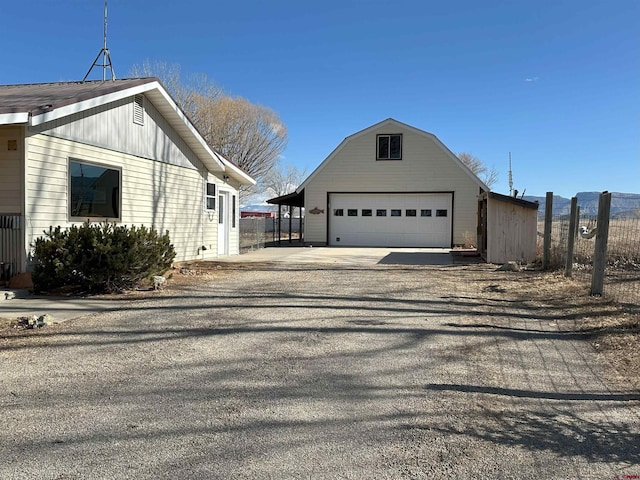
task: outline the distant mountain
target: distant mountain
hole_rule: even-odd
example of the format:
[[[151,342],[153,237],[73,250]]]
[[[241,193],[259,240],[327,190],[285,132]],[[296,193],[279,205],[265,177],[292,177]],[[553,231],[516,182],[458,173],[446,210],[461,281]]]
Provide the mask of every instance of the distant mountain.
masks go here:
[[[611,216],[617,216],[622,214],[637,215],[640,211],[640,194],[624,193],[612,192],[611,209]],[[600,192],[578,192],[577,197],[581,215],[597,215]],[[553,215],[568,215],[570,212],[570,199],[554,195],[553,200]],[[532,196],[524,196],[524,200],[535,201],[539,202],[539,216],[544,216],[546,205],[546,197]]]

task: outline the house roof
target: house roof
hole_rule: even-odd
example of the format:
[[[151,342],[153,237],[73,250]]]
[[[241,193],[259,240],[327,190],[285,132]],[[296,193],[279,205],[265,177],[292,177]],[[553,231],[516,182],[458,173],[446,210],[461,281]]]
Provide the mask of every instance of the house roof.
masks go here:
[[[394,126],[406,129],[427,138],[431,140],[455,163],[481,188],[487,192],[491,189],[483,182],[454,154],[433,134],[391,118],[382,121],[346,137],[333,151],[307,178],[296,190],[299,194],[323,168],[336,156],[337,156],[347,143],[356,138],[369,133],[384,126]]]
[[[15,124],[37,125],[138,94],[144,94],[167,120],[211,172],[223,172],[243,184],[256,184],[255,180],[210,147],[185,114],[166,91],[156,77],[101,81],[71,82],[11,85],[0,85],[0,125]]]

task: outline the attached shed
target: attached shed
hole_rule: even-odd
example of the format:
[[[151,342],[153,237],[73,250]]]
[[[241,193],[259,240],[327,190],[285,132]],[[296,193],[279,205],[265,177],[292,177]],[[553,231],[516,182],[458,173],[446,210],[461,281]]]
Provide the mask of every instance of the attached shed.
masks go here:
[[[529,263],[536,259],[538,203],[503,195],[493,192],[484,192],[479,196],[478,211],[478,251],[488,263],[502,264],[511,261]]]

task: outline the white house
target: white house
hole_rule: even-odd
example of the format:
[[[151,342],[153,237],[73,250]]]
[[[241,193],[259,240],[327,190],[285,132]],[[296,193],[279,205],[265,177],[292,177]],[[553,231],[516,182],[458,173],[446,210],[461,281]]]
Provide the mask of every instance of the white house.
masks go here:
[[[270,200],[270,203],[303,204],[306,210],[304,237],[306,243],[340,246],[430,247],[450,247],[476,240],[478,195],[490,189],[475,175],[434,135],[390,118],[347,137],[315,170],[292,195]]]
[[[256,182],[208,146],[202,137],[156,78],[0,86],[0,252],[1,274],[5,276],[27,271],[29,267],[30,244],[51,226],[68,226],[85,221],[114,221],[121,224],[152,226],[162,232],[168,230],[177,253],[176,262],[239,254],[239,186]]]

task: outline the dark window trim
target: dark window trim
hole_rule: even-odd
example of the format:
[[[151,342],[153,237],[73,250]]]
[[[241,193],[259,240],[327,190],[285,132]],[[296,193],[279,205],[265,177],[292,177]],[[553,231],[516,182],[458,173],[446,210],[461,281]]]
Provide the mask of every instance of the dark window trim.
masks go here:
[[[204,207],[205,211],[209,212],[217,210],[216,209],[217,198],[218,190],[217,186],[214,182],[210,182],[205,179],[204,184]],[[208,192],[208,185],[213,185],[214,191],[211,196]],[[208,199],[213,199],[213,208],[209,208],[208,203]]]
[[[68,157],[67,162],[67,183],[68,187],[67,196],[67,214],[69,221],[84,221],[88,220],[93,221],[103,221],[122,222],[122,198],[123,182],[122,167],[82,159],[75,157]],[[79,163],[111,170],[118,172],[118,217],[113,217],[79,216],[72,215],[71,203],[72,199],[71,170],[71,162]]]
[[[393,133],[389,134],[376,134],[376,161],[401,161],[403,156],[403,134],[399,133]],[[391,143],[391,136],[396,136],[400,137],[400,154],[399,158],[391,158],[391,152],[388,157],[381,157],[379,152],[380,146],[380,137],[389,137],[389,150]]]

